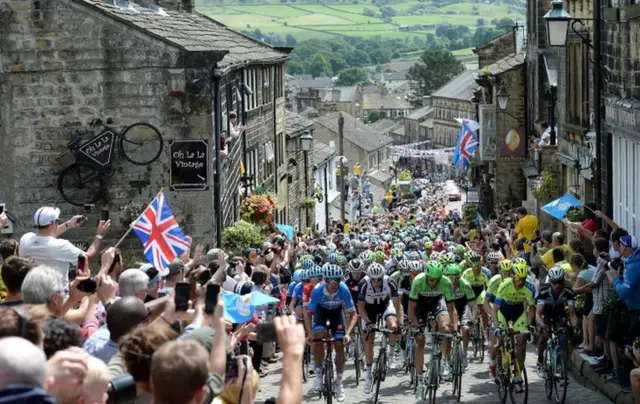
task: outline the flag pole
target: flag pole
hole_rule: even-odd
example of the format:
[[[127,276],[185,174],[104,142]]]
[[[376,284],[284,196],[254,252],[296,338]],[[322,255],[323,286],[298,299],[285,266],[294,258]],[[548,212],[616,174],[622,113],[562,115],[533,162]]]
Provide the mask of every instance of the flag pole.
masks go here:
[[[139,218],[142,214],[140,214],[135,220],[131,222],[127,230],[114,246],[114,248],[118,248],[118,247],[130,233],[132,230],[134,224]],[[161,188],[151,202],[152,203],[163,190],[165,188]]]

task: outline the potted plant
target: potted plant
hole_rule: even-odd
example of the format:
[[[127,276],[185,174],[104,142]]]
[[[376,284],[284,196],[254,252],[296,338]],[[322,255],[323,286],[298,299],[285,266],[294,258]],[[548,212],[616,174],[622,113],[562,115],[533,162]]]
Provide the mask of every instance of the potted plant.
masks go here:
[[[318,186],[316,186],[314,195],[318,202],[321,203],[323,202],[324,198],[324,190],[322,187]]]
[[[222,248],[226,251],[233,255],[241,255],[248,248],[261,248],[264,238],[259,227],[252,223],[243,220],[239,220],[234,225],[223,230],[222,239]]]
[[[130,227],[133,222],[137,219],[148,206],[148,202],[145,201],[141,202],[133,201],[120,207],[120,214],[119,219],[122,225],[126,228]]]
[[[310,209],[315,207],[316,202],[316,198],[312,197],[306,197],[302,199],[299,204],[300,208],[305,209]]]
[[[548,201],[552,199],[556,196],[557,188],[556,179],[556,175],[549,171],[543,171],[541,176],[536,180],[533,191],[535,198],[540,201],[544,202]]]
[[[571,207],[567,212],[566,217],[569,221],[574,222],[581,222],[586,219],[585,218],[584,211],[582,207]]]
[[[255,194],[255,193],[244,199],[240,206],[241,219],[271,229],[275,228],[274,222],[275,208],[275,200],[269,193]]]

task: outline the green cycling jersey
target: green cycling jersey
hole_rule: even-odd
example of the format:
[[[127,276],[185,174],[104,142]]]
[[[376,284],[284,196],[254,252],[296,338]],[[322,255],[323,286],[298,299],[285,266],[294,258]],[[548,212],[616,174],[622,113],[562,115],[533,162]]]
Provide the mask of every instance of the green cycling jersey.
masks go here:
[[[447,277],[443,276],[438,282],[434,288],[431,288],[428,283],[428,279],[426,274],[422,273],[415,278],[412,283],[409,298],[412,300],[418,300],[419,298],[434,299],[439,299],[443,298],[448,302],[454,300],[454,295],[451,282]]]

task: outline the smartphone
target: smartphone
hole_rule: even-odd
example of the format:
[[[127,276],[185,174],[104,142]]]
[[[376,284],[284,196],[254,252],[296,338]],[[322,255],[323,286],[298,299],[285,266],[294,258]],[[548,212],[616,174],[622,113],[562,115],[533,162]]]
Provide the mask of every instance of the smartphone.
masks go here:
[[[83,255],[78,255],[77,263],[76,267],[77,271],[84,272],[86,269],[86,257]]]
[[[76,278],[77,276],[77,272],[76,268],[70,268],[68,272],[68,278],[69,282],[73,282]]]
[[[256,329],[257,341],[262,344],[276,341],[276,336],[275,325],[272,323],[263,323],[258,325]]]
[[[88,293],[95,293],[97,289],[97,283],[95,279],[96,278],[89,278],[87,279],[82,281],[77,285],[77,289],[83,292]]]
[[[205,308],[204,310],[206,314],[213,314],[217,305],[218,297],[220,290],[220,285],[212,284],[207,285],[206,293]]]
[[[174,299],[176,308],[176,311],[188,311],[188,304],[190,293],[190,284],[186,283],[177,283],[175,287]]]
[[[207,269],[208,270],[203,271],[199,277],[199,283],[202,285],[206,284],[212,278],[212,274],[211,270]]]
[[[5,203],[0,203],[0,214],[4,213],[6,205]]]
[[[105,209],[102,209],[101,212],[101,221],[108,221],[109,219],[109,210]]]

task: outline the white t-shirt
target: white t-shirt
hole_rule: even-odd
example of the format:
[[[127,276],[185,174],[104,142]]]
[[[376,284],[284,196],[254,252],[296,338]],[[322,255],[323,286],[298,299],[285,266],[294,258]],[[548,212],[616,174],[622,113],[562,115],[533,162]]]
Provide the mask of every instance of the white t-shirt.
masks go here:
[[[545,147],[550,145],[550,139],[551,135],[550,132],[550,128],[548,128],[541,136],[540,140],[538,144],[539,147]]]
[[[234,279],[227,275],[225,280],[223,283],[222,288],[227,291],[233,292],[235,287],[236,286],[238,282]]]
[[[68,293],[69,287],[68,273],[70,264],[76,266],[79,255],[85,255],[84,251],[73,245],[70,241],[49,236],[39,236],[32,232],[23,235],[20,240],[19,247],[19,252],[20,256],[28,256],[34,259],[36,265],[42,265],[50,267],[59,271],[62,276],[65,293]]]

